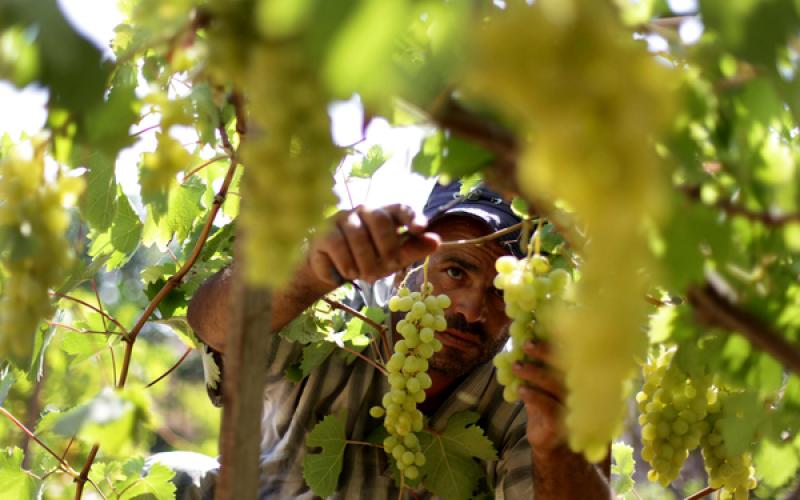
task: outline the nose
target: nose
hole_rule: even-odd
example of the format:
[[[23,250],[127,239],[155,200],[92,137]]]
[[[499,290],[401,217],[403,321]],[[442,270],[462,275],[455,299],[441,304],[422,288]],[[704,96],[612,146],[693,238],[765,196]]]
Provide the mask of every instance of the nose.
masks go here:
[[[456,294],[451,294],[452,304],[450,311],[461,314],[469,323],[484,322],[487,317],[487,303],[486,296],[487,292],[477,287],[459,290]]]

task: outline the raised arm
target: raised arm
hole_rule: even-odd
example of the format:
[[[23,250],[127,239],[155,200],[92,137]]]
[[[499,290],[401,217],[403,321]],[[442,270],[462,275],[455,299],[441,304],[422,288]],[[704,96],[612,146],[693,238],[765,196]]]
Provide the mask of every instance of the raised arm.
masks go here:
[[[336,273],[345,279],[373,281],[397,271],[421,259],[435,250],[440,242],[435,233],[425,233],[426,221],[420,219],[406,205],[391,205],[376,209],[367,209],[363,207],[341,212],[334,216],[331,231],[311,242],[305,261],[298,269],[290,284],[285,289],[272,291],[271,331],[279,330],[320,297],[337,287]],[[198,336],[213,348],[223,353],[230,322],[230,302],[232,295],[233,268],[228,267],[215,274],[200,287],[190,302],[188,310],[188,321]],[[397,234],[400,226],[407,226],[411,237]]]

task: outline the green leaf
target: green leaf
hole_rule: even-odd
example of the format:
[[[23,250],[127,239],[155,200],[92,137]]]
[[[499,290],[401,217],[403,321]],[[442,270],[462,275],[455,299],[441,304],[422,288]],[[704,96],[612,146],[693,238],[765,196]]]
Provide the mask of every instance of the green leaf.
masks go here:
[[[133,210],[127,197],[118,187],[117,209],[110,229],[102,233],[93,231],[90,235],[92,242],[89,249],[89,255],[95,258],[107,256],[106,267],[109,271],[120,267],[128,261],[139,246],[142,230],[142,224],[139,218]]]
[[[126,490],[119,496],[119,500],[128,500],[136,498],[154,498],[158,500],[174,500],[177,486],[171,481],[176,472],[164,465],[157,462],[153,463],[146,476],[141,476],[144,465],[144,458],[138,457],[129,460],[123,465],[122,470],[129,480],[117,487],[117,491]]]
[[[350,177],[363,178],[372,177],[379,168],[386,164],[390,157],[386,155],[381,146],[377,145],[373,145],[358,163],[354,164],[350,172]]]
[[[459,191],[459,195],[465,196],[469,194],[474,189],[480,185],[483,180],[482,172],[477,172],[461,179],[461,186]]]
[[[418,434],[426,462],[421,471],[422,480],[429,491],[446,499],[468,499],[475,489],[484,471],[474,459],[493,460],[498,457],[491,441],[485,436],[483,430],[475,424],[480,416],[476,413],[466,411],[452,415],[442,433],[433,433],[425,432]]]
[[[324,498],[330,496],[336,491],[343,464],[344,450],[346,445],[345,426],[345,415],[328,415],[311,430],[306,439],[306,445],[310,447],[322,447],[321,453],[309,453],[303,461],[303,476],[306,482],[315,494]]]
[[[91,228],[101,232],[106,230],[111,226],[117,207],[117,186],[115,176],[115,170],[114,159],[101,152],[94,152],[88,159],[88,170],[86,178],[86,190],[81,205],[81,212]]]
[[[72,361],[73,364],[79,363],[105,350],[109,345],[109,338],[101,334],[94,334],[65,331],[63,335],[62,348],[64,352],[75,357]]]
[[[475,144],[444,132],[438,131],[425,139],[419,153],[412,161],[412,170],[427,177],[440,176],[451,179],[464,178],[475,174],[483,167],[491,163],[494,157],[489,151]]]
[[[612,446],[612,457],[613,461],[611,466],[612,480],[612,485],[616,495],[624,495],[632,489],[635,483],[633,477],[635,470],[635,460],[633,456],[633,448],[625,443],[619,442],[614,442]]]
[[[304,377],[308,376],[312,371],[323,363],[330,355],[336,349],[336,345],[332,342],[324,341],[309,344],[303,348],[302,357],[300,365],[300,368]]]
[[[754,461],[757,472],[761,480],[768,486],[775,488],[782,486],[791,479],[797,477],[797,471],[800,466],[800,459],[798,456],[798,451],[792,443],[786,443],[776,444],[769,440],[762,440],[754,457]]]
[[[343,25],[328,50],[328,57],[323,70],[323,74],[330,89],[337,97],[348,97],[356,91],[368,102],[390,95],[398,86],[397,72],[392,56],[399,36],[405,27],[405,21],[410,12],[407,0],[385,0],[377,1],[361,2],[356,10]]]
[[[22,467],[22,463],[24,456],[21,449],[14,447],[12,448],[0,451],[0,491],[4,498],[19,500],[33,500],[39,497],[38,492],[41,485],[40,481],[25,471]]]
[[[729,395],[723,407],[723,415],[720,420],[722,428],[722,437],[727,449],[733,454],[738,454],[748,450],[755,437],[756,433],[764,418],[758,398],[753,392],[742,392]]]
[[[139,111],[142,104],[138,100],[135,92],[138,84],[138,71],[136,65],[130,61],[117,66],[112,81],[110,89],[104,102],[87,112],[83,129],[86,143],[90,146],[93,151],[100,151],[114,159],[120,150],[132,144],[136,140],[129,135],[130,126],[139,121]],[[85,139],[82,135],[79,139]]]
[[[510,206],[514,214],[521,218],[525,218],[530,216],[529,207],[526,201],[520,197],[516,196],[512,200]]]
[[[186,317],[177,316],[164,319],[151,320],[154,323],[161,324],[167,326],[176,334],[183,344],[194,349],[199,347],[200,342],[190,326]]]

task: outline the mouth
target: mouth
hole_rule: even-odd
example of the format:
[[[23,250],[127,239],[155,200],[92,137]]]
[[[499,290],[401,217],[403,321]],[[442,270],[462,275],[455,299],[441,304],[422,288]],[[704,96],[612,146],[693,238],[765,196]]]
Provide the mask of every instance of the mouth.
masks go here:
[[[448,329],[437,334],[437,338],[445,345],[464,351],[472,351],[479,348],[481,344],[477,336],[453,329]]]

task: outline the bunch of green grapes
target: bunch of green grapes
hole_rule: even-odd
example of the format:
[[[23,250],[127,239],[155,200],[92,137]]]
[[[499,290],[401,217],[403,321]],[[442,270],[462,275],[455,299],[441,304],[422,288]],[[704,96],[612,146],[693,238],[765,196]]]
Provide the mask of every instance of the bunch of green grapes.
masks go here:
[[[246,264],[246,279],[253,284],[280,287],[288,281],[303,254],[301,247],[310,230],[320,230],[325,222],[324,211],[336,204],[331,168],[336,162],[338,154],[332,142],[326,98],[313,67],[304,55],[290,45],[263,45],[252,47],[244,91],[248,99],[250,114],[249,131],[242,144],[241,155],[246,170],[241,185],[243,200],[240,221],[245,231],[244,252]]]
[[[635,396],[640,414],[639,420],[643,445],[642,456],[652,467],[648,474],[650,481],[657,481],[666,486],[677,477],[690,451],[696,448],[709,427],[706,419],[709,403],[707,397],[711,388],[711,377],[691,377],[672,362],[675,350],[669,350],[663,352],[644,366],[644,384],[642,390]]]
[[[644,359],[647,345],[640,332],[648,311],[641,297],[649,285],[645,280],[655,274],[646,237],[641,229],[644,221],[659,222],[671,184],[655,153],[653,139],[669,120],[671,80],[668,70],[657,63],[642,43],[635,42],[610,0],[538,0],[531,5],[525,2],[514,3],[475,30],[473,66],[465,74],[463,93],[494,104],[512,120],[527,141],[516,172],[519,187],[527,199],[534,200],[543,213],[551,212],[557,201],[572,210],[577,222],[586,228],[587,242],[581,249],[581,279],[575,285],[576,306],[554,314],[558,364],[564,369],[568,392],[565,422],[570,447],[595,462],[604,459],[612,439],[622,430],[627,382],[637,373],[637,359]],[[532,63],[519,65],[519,53]]]
[[[70,219],[67,209],[73,205],[82,188],[81,178],[63,177],[51,183],[44,180],[44,158],[40,153],[31,159],[13,155],[0,159],[0,234],[4,242],[0,249],[0,263],[5,271],[5,280],[0,300],[0,359],[12,359],[22,364],[27,363],[32,351],[36,331],[40,321],[53,312],[47,289],[59,285],[66,269],[70,268],[72,256],[66,234]]]
[[[499,257],[495,265],[498,272],[494,282],[495,287],[504,291],[505,312],[512,321],[509,332],[512,342],[511,350],[498,353],[492,361],[497,369],[497,381],[504,386],[503,398],[510,403],[519,400],[518,391],[521,381],[512,371],[513,363],[524,358],[522,347],[527,341],[547,337],[544,325],[536,320],[535,311],[541,306],[563,300],[571,281],[569,273],[562,269],[551,269],[548,259],[541,255],[535,255],[530,258],[518,259],[512,256]]]
[[[749,491],[756,487],[755,471],[752,465],[752,458],[749,452],[734,454],[729,451],[722,436],[720,417],[729,393],[723,389],[713,389],[709,394],[711,401],[708,408],[708,432],[701,438],[701,447],[710,487],[720,488],[719,499],[724,500],[743,500],[749,498]]]
[[[423,429],[423,414],[416,406],[425,400],[425,390],[431,387],[432,381],[427,372],[429,359],[442,348],[441,342],[435,338],[435,332],[444,330],[448,327],[443,311],[452,304],[447,294],[433,295],[433,285],[425,283],[420,292],[412,292],[405,286],[400,287],[396,295],[389,300],[389,309],[393,312],[406,312],[405,318],[398,322],[396,330],[403,338],[395,343],[394,352],[386,365],[390,389],[383,397],[382,406],[371,407],[370,414],[376,418],[384,417],[384,426],[390,435],[384,441],[384,451],[394,458],[397,466],[407,479],[413,480],[418,477],[420,467],[426,463],[416,433]]]

